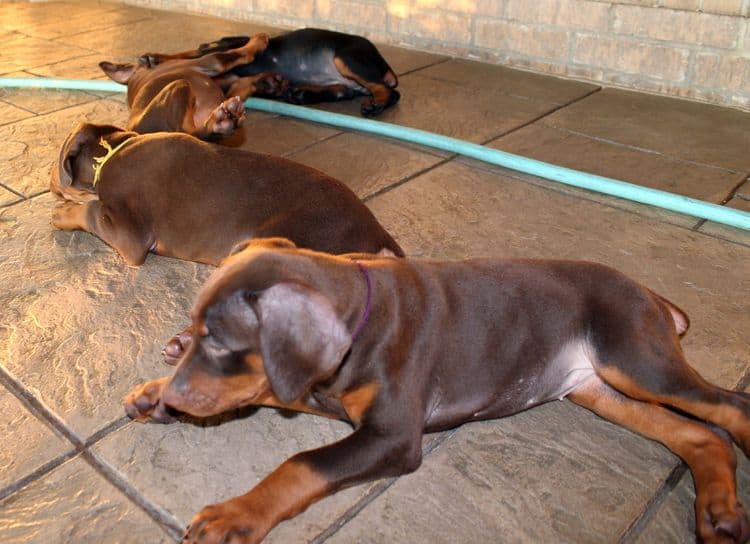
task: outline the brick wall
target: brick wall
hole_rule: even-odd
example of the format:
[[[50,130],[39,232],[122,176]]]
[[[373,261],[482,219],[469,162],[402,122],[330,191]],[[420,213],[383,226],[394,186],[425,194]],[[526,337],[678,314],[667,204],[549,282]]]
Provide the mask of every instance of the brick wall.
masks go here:
[[[319,26],[363,34],[374,40],[415,48],[628,88],[688,98],[750,110],[750,0],[620,0],[615,2],[602,0],[125,0],[129,3],[167,9],[206,13],[288,27]]]

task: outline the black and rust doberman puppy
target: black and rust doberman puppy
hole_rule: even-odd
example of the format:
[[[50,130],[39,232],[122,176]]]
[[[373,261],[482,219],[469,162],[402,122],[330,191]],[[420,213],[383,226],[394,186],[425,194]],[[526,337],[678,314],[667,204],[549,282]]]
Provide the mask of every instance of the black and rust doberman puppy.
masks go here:
[[[699,376],[687,363],[679,343],[689,324],[687,316],[672,303],[616,271],[599,264],[569,261],[479,259],[456,262],[423,261],[359,255],[335,256],[298,249],[285,240],[257,240],[239,248],[204,284],[191,311],[194,337],[186,346],[174,375],[138,386],[125,401],[126,412],[134,419],[170,422],[177,411],[205,417],[245,405],[270,405],[350,420],[355,432],[339,442],[293,456],[246,494],[203,509],[191,522],[184,543],[258,542],[279,522],[304,510],[313,502],[340,489],[372,479],[395,476],[415,470],[421,463],[423,433],[447,429],[467,422],[507,416],[551,400],[567,398],[609,420],[666,445],[689,465],[695,482],[697,535],[705,542],[743,542],[750,536],[750,525],[736,495],[734,450],[727,434],[717,434],[708,424],[725,428],[747,456],[750,451],[750,401],[747,396],[716,387]]]
[[[250,95],[267,96],[278,96],[284,89],[285,83],[279,75],[267,72],[257,73],[243,77],[232,77],[232,82],[222,86],[218,79],[237,66],[251,64],[257,54],[267,47],[269,39],[268,34],[259,34],[242,41],[243,45],[233,49],[218,51],[193,59],[178,59],[167,61],[153,68],[141,65],[101,62],[100,66],[108,77],[127,86],[127,100],[131,111],[127,128],[140,134],[164,131],[184,132],[205,140],[213,140],[230,135],[245,118],[243,101]]]
[[[396,90],[398,83],[397,77],[375,46],[364,37],[321,29],[307,28],[290,32],[271,38],[266,49],[257,52],[252,62],[242,63],[228,71],[222,78],[224,87],[238,79],[270,73],[279,73],[289,85],[279,93],[281,98],[296,104],[311,104],[326,101],[335,101],[352,98],[357,95],[367,95],[361,106],[361,114],[369,116],[378,115],[385,109],[397,103],[401,95]],[[155,66],[178,59],[194,59],[233,47],[244,46],[249,37],[227,37],[211,43],[201,45],[197,49],[171,55],[167,54],[149,53],[141,56],[141,63],[148,66]]]
[[[309,167],[282,158],[214,145],[180,133],[138,134],[107,125],[80,124],[68,137],[62,147],[58,166],[51,175],[51,191],[67,200],[53,210],[53,226],[63,230],[83,230],[94,234],[118,251],[128,264],[137,266],[143,263],[149,251],[162,255],[216,265],[227,255],[235,244],[250,237],[282,236],[292,239],[301,246],[334,253],[346,253],[354,251],[382,252],[403,256],[403,251],[356,195],[341,182]],[[108,154],[101,142],[111,150]]]

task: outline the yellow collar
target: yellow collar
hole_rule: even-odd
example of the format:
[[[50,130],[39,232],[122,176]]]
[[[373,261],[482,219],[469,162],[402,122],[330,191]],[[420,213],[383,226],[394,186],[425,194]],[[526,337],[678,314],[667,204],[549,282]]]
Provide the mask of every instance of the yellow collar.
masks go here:
[[[129,142],[133,137],[128,138],[112,149],[111,145],[102,137],[98,143],[108,151],[104,156],[93,158],[94,179],[91,186],[95,186],[101,179],[101,170],[105,163],[114,156],[116,152],[123,148],[125,144]]]

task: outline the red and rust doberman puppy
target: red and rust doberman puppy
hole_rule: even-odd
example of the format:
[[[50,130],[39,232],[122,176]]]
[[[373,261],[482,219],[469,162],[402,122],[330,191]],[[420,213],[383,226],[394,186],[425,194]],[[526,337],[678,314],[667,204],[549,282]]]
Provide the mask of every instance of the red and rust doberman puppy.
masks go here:
[[[201,288],[192,310],[193,334],[172,376],[140,385],[125,399],[126,412],[134,419],[172,422],[177,412],[208,416],[246,405],[269,405],[351,421],[355,431],[339,442],[291,457],[246,494],[203,509],[190,523],[184,543],[259,542],[276,524],[305,510],[311,503],[343,488],[369,480],[406,474],[420,466],[422,435],[473,421],[507,416],[552,400],[567,398],[609,420],[666,445],[689,465],[695,482],[697,535],[705,542],[743,542],[750,536],[750,525],[736,495],[734,450],[729,437],[709,425],[725,428],[746,456],[750,451],[750,401],[747,396],[711,385],[687,364],[679,342],[689,325],[688,317],[675,305],[611,268],[587,262],[510,259],[480,259],[457,262],[424,261],[361,255],[333,256],[295,248],[289,241],[253,240],[226,259]]]
[[[136,266],[143,263],[149,251],[161,255],[216,265],[227,256],[234,245],[250,237],[284,236],[303,247],[334,253],[363,252],[384,252],[403,257],[403,251],[356,195],[341,182],[309,167],[282,158],[211,144],[182,133],[138,134],[107,125],[80,124],[68,137],[62,147],[58,166],[51,175],[51,191],[67,200],[53,209],[53,226],[63,230],[83,230],[96,235],[116,250],[128,264]]]
[[[286,82],[277,96],[296,104],[311,104],[326,101],[335,101],[352,98],[357,95],[369,96],[361,104],[361,114],[373,117],[398,102],[400,95],[396,89],[398,82],[396,75],[374,45],[364,37],[321,29],[305,28],[271,38],[266,49],[257,51],[252,62],[242,63],[234,67],[221,77],[223,87],[232,84],[239,78],[256,77],[262,74],[279,73]],[[244,46],[249,37],[224,37],[209,44],[203,44],[196,49],[171,55],[167,54],[149,53],[141,56],[141,64],[153,66],[179,59],[195,59],[207,54],[215,54],[230,48]]]
[[[131,111],[127,128],[138,133],[148,133],[164,131],[184,132],[205,140],[213,140],[230,135],[245,118],[243,101],[250,95],[265,96],[277,96],[284,90],[285,84],[280,75],[264,71],[241,77],[233,77],[222,86],[220,78],[235,67],[252,63],[256,56],[267,47],[270,37],[266,34],[258,34],[244,41],[243,46],[223,51],[218,51],[193,59],[174,59],[153,67],[130,64],[114,64],[106,61],[99,64],[102,70],[113,80],[127,85],[127,100]]]

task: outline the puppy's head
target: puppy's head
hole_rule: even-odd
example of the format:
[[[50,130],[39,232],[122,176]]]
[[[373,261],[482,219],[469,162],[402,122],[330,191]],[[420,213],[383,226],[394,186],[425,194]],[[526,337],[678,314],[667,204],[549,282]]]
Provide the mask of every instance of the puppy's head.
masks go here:
[[[260,243],[252,243],[227,259],[206,282],[193,309],[193,341],[180,361],[174,375],[162,393],[162,399],[166,405],[180,411],[203,417],[273,398],[283,405],[288,405],[299,399],[316,384],[329,378],[336,372],[352,342],[351,335],[329,299],[309,285],[302,274],[284,272],[285,266],[281,262],[287,257],[297,258],[298,250]]]
[[[59,157],[57,167],[52,170],[50,185],[51,191],[61,197],[72,201],[81,202],[98,199],[94,183],[94,158],[105,155],[107,151],[100,142],[104,139],[111,147],[115,147],[124,140],[135,134],[114,126],[80,123],[68,136],[62,146]]]

